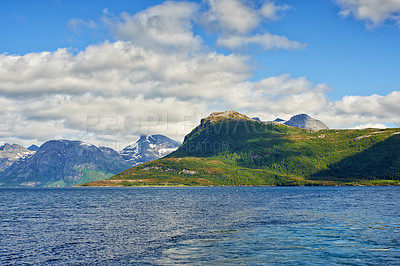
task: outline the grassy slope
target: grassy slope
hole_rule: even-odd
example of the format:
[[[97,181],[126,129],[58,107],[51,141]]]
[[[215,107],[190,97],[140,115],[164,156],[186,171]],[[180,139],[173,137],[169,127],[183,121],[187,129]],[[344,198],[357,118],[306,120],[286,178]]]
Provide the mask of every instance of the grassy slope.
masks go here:
[[[165,158],[154,161],[129,169],[107,180],[89,183],[84,185],[103,186],[179,185],[315,185],[347,185],[351,184],[372,185],[398,185],[400,178],[400,129],[329,130],[311,131],[278,124],[263,124],[255,121],[243,120],[223,120],[212,124],[202,124],[191,132],[186,138],[182,146],[175,152]]]
[[[71,186],[84,184],[90,182],[102,180],[112,177],[114,174],[102,171],[94,170],[80,170],[81,175],[79,178],[67,180],[62,180],[55,182],[47,184],[46,187],[71,187]]]

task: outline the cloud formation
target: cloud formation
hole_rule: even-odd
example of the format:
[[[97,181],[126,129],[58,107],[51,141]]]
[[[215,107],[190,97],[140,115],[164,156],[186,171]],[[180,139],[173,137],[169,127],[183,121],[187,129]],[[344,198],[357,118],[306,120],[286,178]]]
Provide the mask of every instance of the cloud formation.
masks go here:
[[[228,33],[246,34],[251,32],[259,25],[260,21],[260,17],[257,11],[237,0],[209,0],[205,2],[208,4],[208,10],[202,16],[202,21],[210,30],[227,34]]]
[[[264,3],[260,10],[261,15],[268,20],[273,21],[280,19],[282,15],[281,14],[282,12],[290,9],[290,6],[285,4],[281,5],[277,5],[273,2],[267,1],[268,2]]]
[[[195,3],[185,2],[164,2],[166,3],[151,7],[143,11],[133,15],[126,13],[122,13],[119,17],[106,12],[103,18],[110,27],[113,34],[118,40],[129,40],[140,46],[155,49],[172,49],[188,51],[194,51],[200,48],[202,41],[201,37],[194,35],[192,27],[193,20],[197,15],[199,5]]]
[[[180,52],[175,54],[162,52],[144,48],[129,41],[120,41],[112,43],[108,42],[90,47],[75,55],[66,49],[60,49],[54,52],[33,53],[22,56],[0,55],[0,84],[2,121],[10,121],[3,124],[2,137],[15,136],[25,139],[28,131],[32,138],[42,141],[49,138],[49,134],[58,136],[70,133],[85,132],[88,124],[87,117],[97,117],[101,120],[114,119],[121,120],[115,131],[124,135],[122,141],[131,142],[134,135],[165,132],[180,137],[188,131],[179,125],[183,120],[178,118],[186,114],[208,112],[206,105],[207,102],[223,98],[224,90],[250,76],[250,68],[247,64],[247,58],[239,55],[224,55],[213,52],[191,55]],[[91,132],[100,134],[107,133],[108,121],[99,121],[97,126],[91,125]],[[140,124],[133,131],[125,127],[125,121],[133,119]],[[155,114],[157,125],[148,120],[148,114]],[[17,125],[35,125],[28,130],[21,130]],[[52,129],[47,129],[51,125],[50,121],[54,121],[56,126]],[[166,127],[168,122],[169,132],[159,127]],[[118,139],[114,136],[107,136],[108,139]]]
[[[284,36],[275,35],[270,33],[259,33],[258,30],[263,23],[276,20],[280,18],[282,12],[289,9],[289,5],[277,5],[273,2],[269,1],[265,2],[261,7],[257,9],[249,6],[238,0],[209,0],[205,2],[208,9],[200,16],[199,21],[209,32],[213,32],[218,34],[217,45],[234,50],[238,48],[244,48],[250,45],[257,45],[265,50],[278,49],[300,49],[305,48],[305,44],[290,40]]]
[[[383,23],[386,21],[395,21],[400,27],[400,1],[396,0],[336,0],[341,8],[341,10],[339,14],[346,17],[347,16],[353,15],[356,19],[366,21],[368,27],[374,27]]]
[[[233,36],[223,36],[217,40],[217,44],[221,46],[229,48],[233,50],[238,48],[242,48],[246,47],[250,45],[257,45],[265,50],[282,49],[291,50],[298,49],[302,49],[306,48],[306,44],[302,44],[299,42],[290,40],[285,36],[274,35],[269,33],[263,34],[258,34],[251,36],[231,35]]]
[[[98,24],[92,20],[85,21],[85,20],[77,18],[73,18],[68,21],[68,29],[74,32],[75,33],[81,33],[82,29],[85,28],[93,29],[99,26],[98,25]]]

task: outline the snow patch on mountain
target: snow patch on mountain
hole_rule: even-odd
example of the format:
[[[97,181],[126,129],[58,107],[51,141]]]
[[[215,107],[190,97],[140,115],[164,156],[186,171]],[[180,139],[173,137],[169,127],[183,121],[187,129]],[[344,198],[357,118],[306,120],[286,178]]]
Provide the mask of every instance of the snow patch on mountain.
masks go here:
[[[179,147],[181,143],[162,135],[143,135],[137,142],[126,147],[120,151],[120,155],[130,164],[134,166],[153,160],[163,157],[174,151]]]

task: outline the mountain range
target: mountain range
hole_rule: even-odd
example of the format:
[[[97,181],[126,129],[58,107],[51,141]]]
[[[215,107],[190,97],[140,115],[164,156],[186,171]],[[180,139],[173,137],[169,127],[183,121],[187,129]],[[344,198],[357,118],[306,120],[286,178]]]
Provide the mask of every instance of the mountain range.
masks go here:
[[[214,113],[201,120],[199,125],[188,134],[180,147],[166,157],[136,166],[105,180],[84,184],[84,186],[218,186],[242,186],[345,185],[400,185],[400,128],[379,129],[354,129],[344,130],[332,129],[310,130],[308,126],[325,127],[304,114],[291,119],[289,125],[278,122],[261,122],[234,111]]]
[[[119,152],[107,147],[99,147],[81,141],[59,140],[55,140],[47,141],[39,147],[32,145],[28,149],[16,144],[6,144],[0,147],[0,186],[26,186],[31,187],[54,186],[71,186],[97,180],[103,180],[131,167],[146,162],[160,158],[175,150],[179,147],[180,143],[162,135],[151,135],[149,136],[141,136],[137,142],[128,146]]]

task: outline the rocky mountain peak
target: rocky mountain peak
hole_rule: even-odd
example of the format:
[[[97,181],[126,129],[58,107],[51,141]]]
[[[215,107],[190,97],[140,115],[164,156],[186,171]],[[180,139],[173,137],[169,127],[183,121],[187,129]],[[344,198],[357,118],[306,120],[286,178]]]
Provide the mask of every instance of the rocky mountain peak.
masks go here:
[[[126,147],[120,151],[120,155],[129,163],[134,166],[140,164],[163,157],[168,154],[174,151],[179,147],[181,143],[171,139],[163,135],[157,135],[142,135],[137,142]]]
[[[276,118],[273,122],[284,123],[287,121],[280,118]]]
[[[33,154],[36,152],[33,152],[24,147],[21,146],[17,144],[11,144],[5,143],[4,145],[0,146],[0,158],[7,158],[12,161],[16,160],[22,157],[24,157],[31,154]]]
[[[291,119],[283,124],[294,127],[303,128],[311,130],[317,130],[328,129],[328,126],[327,126],[322,122],[321,121],[311,117],[309,115],[305,114],[299,114],[289,118]]]
[[[201,119],[201,125],[203,125],[207,123],[214,123],[219,121],[228,119],[239,120],[247,120],[254,121],[254,120],[247,116],[243,114],[241,114],[235,111],[231,110],[232,111],[219,112],[215,112],[211,113],[208,117]]]
[[[32,145],[27,148],[27,149],[31,151],[34,151],[35,152],[39,150],[39,146],[36,145]]]
[[[9,144],[7,143],[1,146],[0,147],[0,171],[4,170],[10,166],[16,161],[20,159],[25,157],[30,156],[36,152],[32,151],[31,151],[22,146],[15,144]]]

